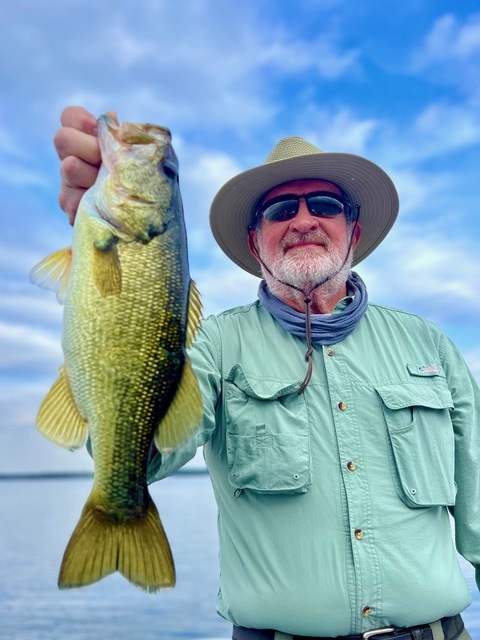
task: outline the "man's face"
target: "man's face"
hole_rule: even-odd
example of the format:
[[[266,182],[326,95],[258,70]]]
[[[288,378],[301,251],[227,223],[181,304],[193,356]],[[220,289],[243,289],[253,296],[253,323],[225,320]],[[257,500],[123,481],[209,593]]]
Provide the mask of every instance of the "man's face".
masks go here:
[[[270,221],[262,219],[258,228],[251,239],[261,259],[270,270],[275,278],[301,288],[309,284],[313,285],[322,280],[330,277],[341,269],[345,260],[345,270],[349,272],[351,264],[351,254],[358,243],[361,231],[359,224],[355,225],[351,239],[352,229],[347,225],[347,221],[344,213],[331,217],[322,217],[311,215],[304,199],[300,199],[298,212],[292,219],[283,221]],[[263,197],[262,203],[283,194],[304,195],[318,191],[327,191],[341,196],[341,190],[334,184],[328,181],[313,179],[305,179],[284,183],[274,188]]]

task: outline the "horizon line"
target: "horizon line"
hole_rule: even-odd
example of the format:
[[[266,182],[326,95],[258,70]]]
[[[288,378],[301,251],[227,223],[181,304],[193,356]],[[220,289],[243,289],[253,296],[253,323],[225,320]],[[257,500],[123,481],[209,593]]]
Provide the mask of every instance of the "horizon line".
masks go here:
[[[39,472],[22,472],[0,473],[0,481],[21,480],[48,480],[71,479],[90,479],[94,477],[93,471],[79,471],[75,472],[53,471],[52,472],[46,471],[41,471]],[[207,468],[191,468],[189,469],[180,469],[170,476],[171,477],[175,475],[187,475],[208,474]]]

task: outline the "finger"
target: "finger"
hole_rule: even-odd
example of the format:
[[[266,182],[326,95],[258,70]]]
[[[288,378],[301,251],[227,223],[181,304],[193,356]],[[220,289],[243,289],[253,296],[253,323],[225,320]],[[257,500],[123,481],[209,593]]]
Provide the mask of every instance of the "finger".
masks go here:
[[[67,214],[70,224],[73,225],[78,207],[81,199],[86,190],[87,189],[73,188],[66,185],[62,185],[59,196],[59,203],[62,210]]]
[[[96,135],[97,123],[95,116],[83,108],[75,106],[69,106],[64,109],[60,118],[62,126],[76,129],[90,135]]]
[[[87,189],[93,185],[98,174],[98,167],[90,164],[76,156],[68,156],[61,162],[60,173],[61,173],[62,185],[76,189],[77,188]]]
[[[99,165],[101,160],[100,152],[97,137],[73,128],[63,127],[57,131],[54,137],[54,144],[60,159],[63,160],[69,156],[75,156],[92,165]]]

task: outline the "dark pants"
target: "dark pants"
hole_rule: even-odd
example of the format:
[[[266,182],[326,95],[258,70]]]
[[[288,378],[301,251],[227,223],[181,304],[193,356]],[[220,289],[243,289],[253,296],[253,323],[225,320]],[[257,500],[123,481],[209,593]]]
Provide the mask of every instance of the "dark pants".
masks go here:
[[[463,621],[460,615],[445,618],[434,624],[435,630],[428,624],[406,629],[398,629],[394,632],[387,633],[373,636],[371,640],[472,640],[464,627]],[[234,626],[233,631],[232,640],[275,640],[275,630],[258,630]],[[294,635],[291,640],[332,640],[332,638],[316,638]],[[337,640],[362,640],[362,634],[337,637]]]

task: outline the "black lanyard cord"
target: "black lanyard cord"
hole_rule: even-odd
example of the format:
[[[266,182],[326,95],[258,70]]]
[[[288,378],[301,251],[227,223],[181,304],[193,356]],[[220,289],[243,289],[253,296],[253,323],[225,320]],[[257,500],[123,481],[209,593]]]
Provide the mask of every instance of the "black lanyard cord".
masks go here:
[[[351,234],[348,249],[345,257],[339,269],[326,278],[314,285],[307,294],[300,288],[292,284],[283,281],[275,277],[269,268],[264,262],[260,256],[251,236],[251,233],[257,230],[248,226],[249,245],[254,252],[259,262],[271,276],[280,283],[296,290],[304,295],[307,349],[305,355],[305,359],[308,364],[306,376],[299,388],[298,393],[300,395],[304,392],[312,376],[313,370],[313,365],[312,356],[313,352],[311,324],[311,304],[312,300],[311,295],[315,290],[340,273],[347,261],[352,247],[353,238],[359,215],[360,207],[356,204],[357,214]]]

